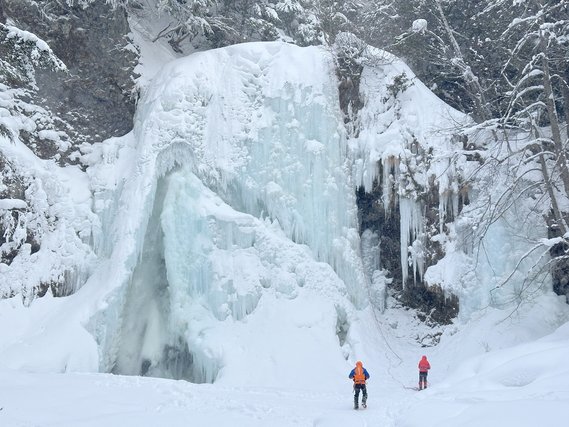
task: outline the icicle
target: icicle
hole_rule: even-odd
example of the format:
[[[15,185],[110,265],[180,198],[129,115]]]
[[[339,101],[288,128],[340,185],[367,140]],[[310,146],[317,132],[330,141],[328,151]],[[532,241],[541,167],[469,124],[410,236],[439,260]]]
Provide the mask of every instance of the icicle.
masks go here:
[[[383,174],[381,184],[382,182],[382,198],[384,211],[388,213],[391,198],[392,190],[392,183],[390,171],[390,167],[387,160],[382,162],[383,164]]]
[[[424,271],[424,249],[421,241],[424,231],[424,222],[421,204],[405,197],[401,197],[399,201],[401,222],[401,229],[400,233],[401,241],[401,260],[403,285],[404,287],[408,279],[409,259],[409,254],[411,254],[411,258],[414,276],[414,281],[417,273],[421,276]]]
[[[447,203],[448,199],[445,193],[443,193],[439,192],[439,204],[438,208],[439,212],[438,211],[439,227],[439,233],[443,233],[444,229],[444,225],[446,221],[446,215],[448,207]]]

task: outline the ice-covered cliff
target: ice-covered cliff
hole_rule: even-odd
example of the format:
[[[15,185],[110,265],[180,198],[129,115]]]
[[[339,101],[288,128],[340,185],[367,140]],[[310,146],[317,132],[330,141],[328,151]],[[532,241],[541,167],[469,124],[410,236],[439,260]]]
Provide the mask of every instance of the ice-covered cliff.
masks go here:
[[[464,202],[457,178],[474,168],[451,130],[467,119],[444,104],[419,82],[404,64],[388,54],[370,49],[362,60],[360,91],[362,107],[352,118],[359,132],[347,132],[340,106],[334,53],[319,47],[304,48],[279,42],[244,44],[196,54],[166,64],[144,90],[137,107],[133,132],[82,149],[86,173],[72,166],[64,169],[33,157],[21,141],[0,136],[3,153],[16,165],[28,160],[52,183],[41,196],[28,195],[33,206],[47,203],[55,209],[53,230],[46,227],[45,241],[63,243],[65,251],[41,249],[39,255],[51,254],[52,266],[70,265],[73,295],[57,300],[48,295],[24,309],[14,299],[1,302],[12,319],[20,319],[19,327],[11,331],[2,326],[1,356],[7,366],[61,371],[83,370],[182,378],[195,382],[234,383],[243,378],[254,384],[313,384],[300,373],[308,364],[323,382],[343,374],[345,361],[367,354],[362,337],[381,329],[387,284],[394,278],[381,259],[397,257],[404,285],[425,277],[436,287],[462,298],[467,315],[488,303],[483,297],[496,283],[479,283],[477,273],[492,270],[486,265],[472,266],[473,252],[468,250],[468,232],[457,232],[454,223]],[[358,187],[365,193],[380,190],[383,219],[393,216],[397,222],[399,249],[394,252],[374,229],[364,228],[356,194]],[[24,278],[34,254],[21,253],[9,264],[1,264],[3,277]],[[433,240],[445,250],[427,263],[427,245]],[[490,247],[497,251],[509,231],[500,230]],[[10,214],[17,206],[0,207]]]

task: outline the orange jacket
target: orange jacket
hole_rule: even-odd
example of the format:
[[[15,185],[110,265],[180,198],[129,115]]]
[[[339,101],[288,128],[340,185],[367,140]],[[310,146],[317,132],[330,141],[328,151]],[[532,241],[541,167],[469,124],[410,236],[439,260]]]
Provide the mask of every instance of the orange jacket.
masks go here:
[[[429,362],[428,361],[426,356],[422,356],[422,358],[419,363],[418,366],[420,372],[427,372],[431,367]]]

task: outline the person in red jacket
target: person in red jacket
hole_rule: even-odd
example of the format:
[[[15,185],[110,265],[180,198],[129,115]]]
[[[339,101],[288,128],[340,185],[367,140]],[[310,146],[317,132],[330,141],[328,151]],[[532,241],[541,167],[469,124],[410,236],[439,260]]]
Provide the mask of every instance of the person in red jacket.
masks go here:
[[[419,390],[422,390],[423,388],[427,389],[427,379],[428,371],[431,367],[430,364],[425,355],[424,354],[418,364],[419,372]]]

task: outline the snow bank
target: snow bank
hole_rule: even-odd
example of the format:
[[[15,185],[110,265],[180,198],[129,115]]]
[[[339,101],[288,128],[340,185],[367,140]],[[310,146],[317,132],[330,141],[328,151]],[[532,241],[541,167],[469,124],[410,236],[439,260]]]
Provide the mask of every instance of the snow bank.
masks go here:
[[[562,424],[566,417],[565,409],[569,401],[569,370],[566,361],[569,350],[569,324],[565,324],[550,335],[532,342],[492,352],[470,359],[459,365],[451,376],[422,394],[412,406],[405,411],[397,425],[406,426],[451,426],[455,427],[482,425],[494,427],[507,425],[524,426],[556,426]]]

